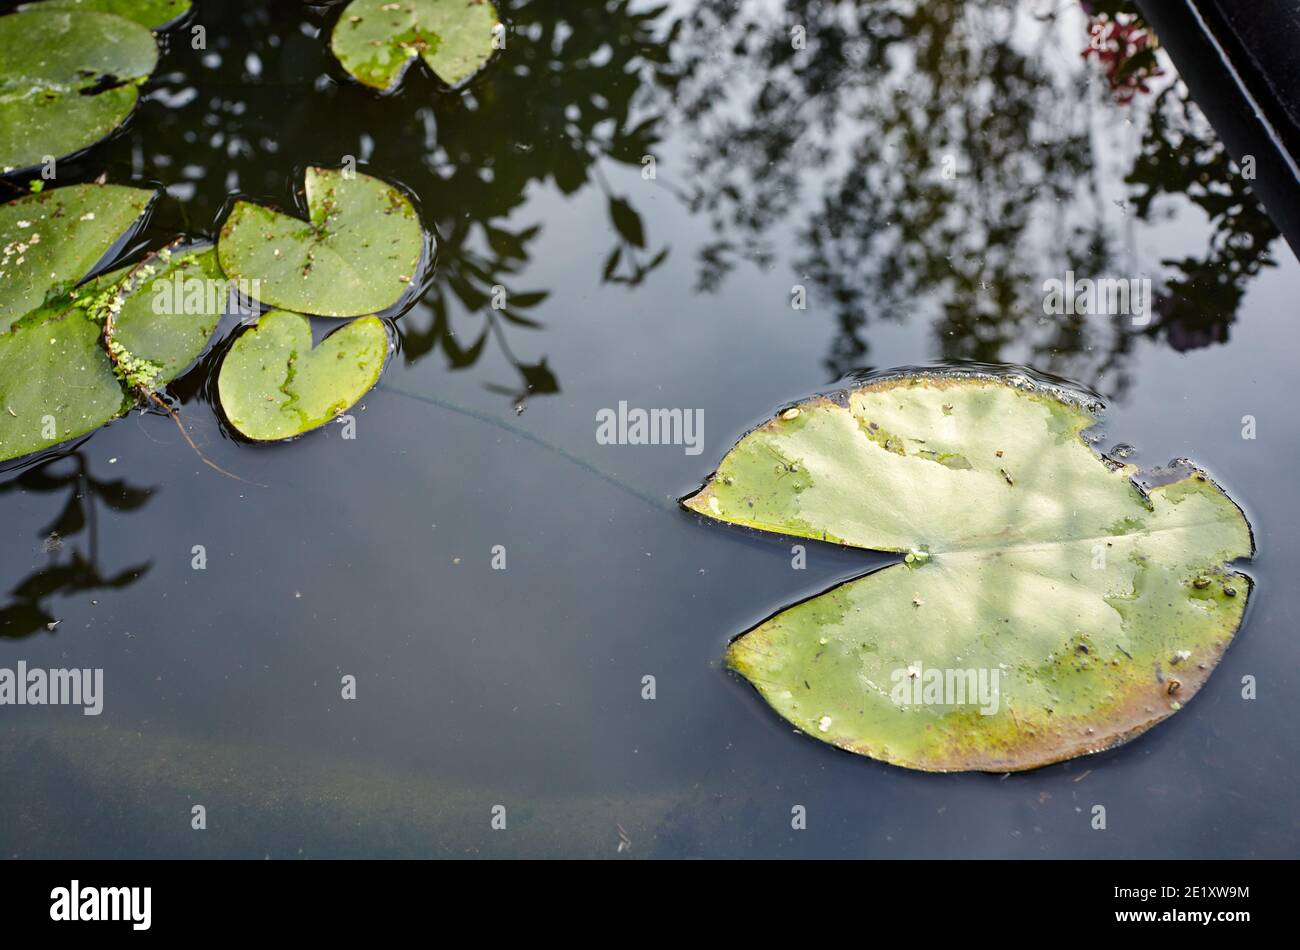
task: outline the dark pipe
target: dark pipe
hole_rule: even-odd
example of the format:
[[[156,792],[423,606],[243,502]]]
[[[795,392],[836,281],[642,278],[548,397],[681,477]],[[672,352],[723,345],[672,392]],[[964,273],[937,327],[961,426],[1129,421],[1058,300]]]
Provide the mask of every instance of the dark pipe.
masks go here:
[[[1294,251],[1300,257],[1300,55],[1300,3],[1295,0],[1254,0],[1249,4],[1235,0],[1137,0],[1137,5],[1174,62],[1184,82],[1239,166],[1247,154],[1255,158],[1256,177],[1251,186]]]

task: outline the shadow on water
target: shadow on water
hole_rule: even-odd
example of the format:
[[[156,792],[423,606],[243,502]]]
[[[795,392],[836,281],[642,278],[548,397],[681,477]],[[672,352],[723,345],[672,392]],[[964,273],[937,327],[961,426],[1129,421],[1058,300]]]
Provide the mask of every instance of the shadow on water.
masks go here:
[[[119,569],[106,575],[101,564],[100,541],[100,506],[117,513],[135,512],[147,503],[154,489],[132,486],[124,480],[106,481],[91,476],[85,454],[79,451],[50,459],[0,483],[0,498],[27,493],[57,496],[54,518],[40,530],[33,548],[34,569],[9,589],[7,602],[0,605],[0,637],[12,639],[57,630],[57,621],[45,604],[50,597],[124,588],[136,582],[147,573],[151,565],[144,563]]]

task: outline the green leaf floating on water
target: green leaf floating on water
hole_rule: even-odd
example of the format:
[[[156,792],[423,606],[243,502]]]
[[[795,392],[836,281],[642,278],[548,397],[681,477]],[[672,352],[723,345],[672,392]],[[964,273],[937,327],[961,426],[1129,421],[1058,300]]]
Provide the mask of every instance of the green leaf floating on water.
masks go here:
[[[212,280],[218,289],[226,287],[212,249],[153,255],[134,268],[120,270],[75,286],[144,211],[155,194],[151,191],[110,185],[74,185],[24,197],[0,207],[0,461],[26,455],[93,431],[128,410],[136,402],[138,385],[154,388],[172,380],[204,350],[225,305],[225,298],[216,292],[179,297],[171,289]],[[105,341],[105,324],[111,312],[115,322],[113,353]]]
[[[39,8],[0,17],[0,172],[39,165],[48,155],[56,158],[72,154],[98,142],[124,122],[136,104],[139,86],[153,70],[157,61],[157,46],[149,29],[121,16],[93,11],[48,10]]]
[[[439,78],[453,87],[473,75],[489,60],[494,50],[493,40],[500,23],[495,7],[485,0],[355,0],[344,9],[332,33],[331,48],[342,65],[357,81],[383,91],[396,87],[411,62],[419,55]]]
[[[1176,480],[1144,491],[1135,482],[1136,468],[1109,464],[1080,435],[1096,421],[1090,411],[1064,395],[1032,383],[996,377],[913,376],[870,383],[840,398],[820,397],[786,411],[742,438],[686,507],[718,520],[780,533],[907,555],[905,560],[787,609],[731,642],[726,658],[784,718],[819,740],[897,765],[924,770],[1019,771],[1110,747],[1137,735],[1177,710],[1202,686],[1240,625],[1251,584],[1227,564],[1253,553],[1252,533],[1241,511],[1215,483],[1191,467]]]
[[[190,0],[40,0],[40,2],[24,4],[18,10],[59,10],[94,11],[114,14],[136,22],[146,27],[156,29],[177,20],[191,9]]]
[[[327,423],[359,401],[378,381],[388,353],[388,337],[382,321],[372,315],[344,324],[313,349],[310,320],[301,315],[284,311],[265,313],[257,325],[237,338],[222,363],[218,379],[219,400],[229,422],[243,435],[258,442],[290,439]]]
[[[188,249],[182,252],[164,251],[147,259],[124,275],[103,307],[113,308],[113,346],[142,368],[142,376],[131,382],[151,390],[176,378],[204,351],[229,303],[229,281],[221,271],[214,247]]]
[[[155,196],[154,191],[114,185],[79,184],[25,196],[0,206],[0,334],[6,333],[15,322],[50,298],[66,295],[101,259],[147,208]]]
[[[397,188],[383,180],[358,173],[311,167],[305,171],[305,193],[310,222],[244,201],[237,201],[221,231],[218,248],[222,268],[229,277],[251,281],[258,299],[271,306],[317,316],[352,317],[381,311],[397,302],[414,280],[424,246],[423,230],[411,201]]]

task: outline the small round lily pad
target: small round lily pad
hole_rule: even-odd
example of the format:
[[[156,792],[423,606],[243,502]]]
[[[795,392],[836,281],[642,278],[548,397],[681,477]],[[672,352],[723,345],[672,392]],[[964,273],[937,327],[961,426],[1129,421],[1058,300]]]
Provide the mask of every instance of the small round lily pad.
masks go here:
[[[331,48],[345,69],[360,82],[375,89],[390,90],[397,85],[411,62],[419,55],[439,79],[454,87],[475,74],[491,57],[501,24],[494,6],[485,0],[354,0],[342,13],[331,35]]]
[[[237,338],[223,360],[218,379],[218,396],[227,419],[238,432],[253,441],[275,441],[293,438],[329,422],[359,401],[379,381],[390,347],[383,321],[371,315],[345,324],[313,348],[310,321],[302,315],[281,310],[265,314],[255,326]]]
[[[349,317],[375,313],[391,306],[414,284],[424,245],[424,234],[413,204],[400,189],[380,179],[344,170],[309,167],[305,174],[305,195],[309,216],[308,221],[245,201],[236,202],[221,231],[217,250],[223,271],[233,279],[248,281],[257,299],[273,307],[319,316]]]
[[[158,52],[151,30],[132,20],[109,13],[87,10],[37,9],[0,17],[0,172],[6,173],[78,152],[100,141],[125,121],[136,104],[139,86],[155,68]]]

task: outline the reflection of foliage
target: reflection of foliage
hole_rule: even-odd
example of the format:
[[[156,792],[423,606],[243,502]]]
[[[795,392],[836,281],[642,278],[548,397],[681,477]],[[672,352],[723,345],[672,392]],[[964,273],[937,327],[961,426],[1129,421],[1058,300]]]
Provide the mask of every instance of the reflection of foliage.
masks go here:
[[[1108,120],[1144,122],[1145,96],[1120,111],[1090,78],[1104,72],[1074,55],[1087,35],[1087,18],[1070,5],[1001,0],[874,0],[721,0],[689,6],[679,18],[634,0],[589,5],[517,0],[500,6],[509,28],[506,53],[460,93],[449,93],[422,69],[411,72],[397,95],[383,98],[342,77],[323,41],[340,5],[204,4],[202,14],[211,49],[195,51],[177,34],[139,117],[123,136],[97,149],[94,166],[69,163],[88,177],[102,170],[103,158],[168,183],[183,202],[165,204],[154,226],[193,231],[214,222],[231,191],[288,204],[294,165],[355,157],[372,172],[398,180],[421,199],[423,217],[438,231],[437,267],[424,295],[399,322],[408,362],[439,350],[453,370],[477,364],[488,352],[504,357],[515,377],[488,387],[517,401],[560,389],[543,353],[524,349],[549,294],[523,282],[537,244],[581,223],[511,221],[540,184],[569,197],[594,184],[602,197],[614,246],[591,263],[606,283],[635,288],[668,257],[632,203],[607,180],[606,170],[638,168],[661,149],[669,115],[690,153],[673,189],[711,229],[697,251],[700,290],[718,290],[740,262],[766,268],[787,260],[810,290],[813,311],[830,309],[838,328],[827,363],[837,375],[868,361],[868,324],[875,319],[926,321],[944,358],[1031,362],[1045,371],[1123,391],[1127,358],[1136,337],[1114,319],[1042,315],[1041,284],[1050,275],[1115,271],[1121,240],[1107,223],[1095,159],[1110,143],[1097,140]],[[1199,339],[1222,339],[1246,280],[1264,261],[1271,228],[1225,159],[1195,156],[1218,145],[1156,114],[1130,182],[1146,190],[1136,199],[1142,216],[1156,193],[1188,193],[1216,222],[1215,246],[1205,261],[1167,262],[1180,269],[1161,319],[1165,339],[1183,346],[1180,327]],[[1109,77],[1138,90],[1154,73],[1155,50],[1131,30],[1106,40],[1128,44]],[[1091,0],[1086,11],[1100,21],[1141,29],[1127,0]],[[1178,84],[1157,99],[1157,113],[1194,112]],[[1185,317],[1193,289],[1216,299],[1196,320]]]
[[[1150,92],[1149,81],[1165,74],[1159,67],[1156,52],[1159,43],[1143,19],[1126,0],[1110,0],[1103,3],[1083,3],[1084,8],[1091,13],[1088,44],[1082,54],[1085,59],[1095,58],[1101,66],[1117,101],[1122,104],[1130,103],[1137,94]]]
[[[405,359],[412,361],[441,348],[451,368],[470,367],[509,331],[540,327],[532,313],[548,295],[517,283],[542,229],[506,223],[538,183],[550,183],[567,196],[595,181],[607,197],[618,260],[607,275],[611,282],[635,284],[663,259],[663,251],[639,259],[648,242],[637,213],[625,199],[612,194],[600,173],[601,162],[637,167],[659,142],[660,117],[638,115],[638,98],[668,62],[668,48],[654,34],[663,9],[634,12],[636,0],[559,6],[542,0],[518,0],[498,5],[509,26],[507,53],[460,93],[448,93],[422,69],[409,72],[398,95],[383,98],[343,77],[323,41],[341,8],[290,4],[203,4],[202,15],[210,49],[195,50],[178,34],[158,75],[143,113],[124,137],[103,147],[108,156],[168,182],[183,204],[162,209],[158,226],[195,231],[215,221],[230,191],[287,205],[293,167],[310,162],[334,165],[353,155],[366,171],[398,180],[420,198],[424,219],[438,231],[437,268],[426,295],[400,322]],[[520,376],[516,385],[492,388],[515,395],[559,391],[544,359],[517,359],[508,346],[501,351]]]
[[[0,638],[19,638],[49,628],[57,621],[43,603],[49,597],[102,589],[126,588],[149,570],[148,563],[129,567],[107,577],[100,573],[97,502],[117,512],[130,512],[140,507],[150,498],[151,490],[133,487],[122,481],[101,481],[90,476],[84,455],[77,453],[36,466],[0,485],[0,495],[17,492],[68,493],[68,499],[56,518],[40,532],[43,539],[41,555],[47,563],[24,578],[10,591],[11,601],[0,608]],[[69,540],[83,533],[87,534],[85,548],[69,545]]]
[[[924,3],[825,4],[809,0],[788,0],[775,23],[735,2],[700,10],[688,17],[683,43],[697,42],[682,97],[693,126],[703,131],[697,170],[706,179],[696,203],[711,213],[719,241],[708,248],[702,284],[712,287],[735,257],[766,265],[772,258],[763,233],[801,209],[801,175],[811,169],[827,180],[820,204],[802,225],[798,243],[809,250],[795,264],[832,301],[841,331],[829,361],[837,374],[861,363],[867,347],[861,332],[874,313],[894,318],[931,316],[946,357],[1001,360],[1005,348],[1034,334],[1033,302],[1048,262],[1080,263],[1099,250],[1095,232],[1047,227],[1090,172],[1085,111],[1063,107],[1078,96],[1076,77],[1059,75],[1036,49],[1024,51],[1016,33],[1057,27],[1022,18],[1012,0],[973,5],[952,0]],[[1081,326],[1057,322],[1039,334],[1039,351],[1081,350]],[[738,61],[717,52],[714,37],[725,25]],[[793,23],[806,28],[807,50],[794,50],[788,30]]]
[[[849,3],[783,0],[777,14],[739,0],[701,5],[674,26],[679,74],[670,84],[694,143],[695,209],[709,215],[715,236],[700,251],[700,288],[714,290],[740,260],[765,268],[775,260],[774,235],[786,220],[797,222],[795,272],[814,284],[813,305],[832,306],[840,329],[827,363],[837,376],[864,363],[868,348],[865,329],[871,319],[929,319],[944,358],[1029,362],[1043,370],[1089,383],[1106,376],[1108,391],[1122,394],[1129,381],[1124,367],[1136,336],[1117,319],[1062,315],[1043,320],[1041,282],[1068,269],[1091,275],[1132,267],[1117,255],[1118,236],[1107,225],[1094,164],[1107,123],[1142,119],[1143,110],[1119,115],[1064,53],[1078,48],[1078,22],[1055,8],[1039,15],[1017,0]],[[1186,291],[1194,285],[1216,300],[1191,323],[1221,333],[1237,307],[1242,282],[1265,260],[1272,227],[1212,136],[1194,137],[1158,114],[1178,103],[1186,117],[1196,114],[1180,83],[1161,95],[1130,182],[1148,187],[1137,203],[1142,216],[1156,192],[1185,193],[1216,221],[1215,252],[1205,261],[1164,262],[1187,275],[1168,282],[1175,312],[1187,314]],[[1108,0],[1085,6],[1104,23],[1097,46],[1115,52],[1104,72],[1113,91],[1126,102],[1158,73],[1154,41],[1128,3]],[[816,181],[821,198],[805,210],[807,181]]]
[[[1225,341],[1248,282],[1262,267],[1274,265],[1268,248],[1279,232],[1250,192],[1247,179],[1236,169],[1223,145],[1216,139],[1180,84],[1165,89],[1154,103],[1140,156],[1126,181],[1143,188],[1132,200],[1139,216],[1147,219],[1157,198],[1164,196],[1182,196],[1204,211],[1214,227],[1205,257],[1161,260],[1163,266],[1176,269],[1180,275],[1168,277],[1158,319],[1150,331],[1163,336],[1174,349],[1183,350]]]

